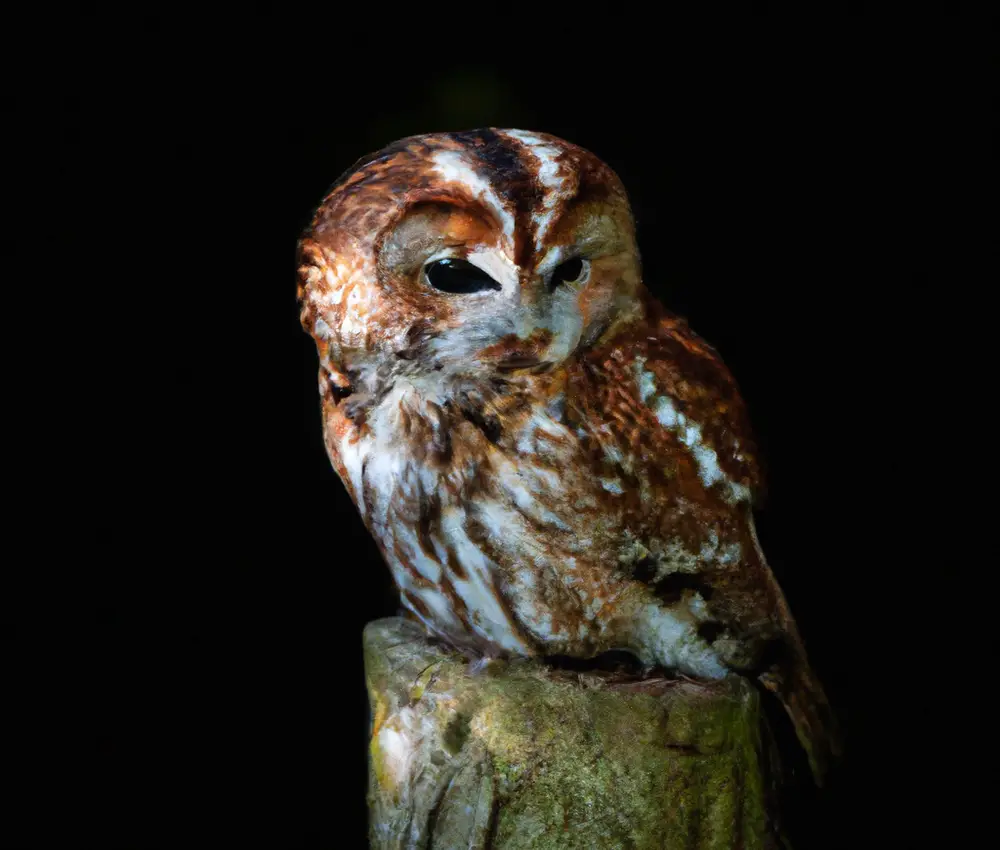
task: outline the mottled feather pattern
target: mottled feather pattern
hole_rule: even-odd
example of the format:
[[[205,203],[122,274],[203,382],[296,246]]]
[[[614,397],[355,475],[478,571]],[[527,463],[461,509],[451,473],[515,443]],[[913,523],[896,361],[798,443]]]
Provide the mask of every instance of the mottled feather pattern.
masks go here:
[[[430,632],[474,653],[587,656],[627,648],[645,662],[708,678],[738,674],[756,676],[785,703],[820,775],[826,750],[835,748],[832,717],[808,663],[795,625],[756,539],[750,503],[762,482],[746,411],[734,381],[715,350],[652,299],[643,285],[628,196],[611,169],[587,151],[545,134],[493,129],[407,138],[361,161],[332,188],[300,243],[299,293],[302,324],[317,342],[324,431],[328,453],[392,571],[403,604]],[[435,287],[433,269],[443,259],[489,277],[488,290],[456,294]]]

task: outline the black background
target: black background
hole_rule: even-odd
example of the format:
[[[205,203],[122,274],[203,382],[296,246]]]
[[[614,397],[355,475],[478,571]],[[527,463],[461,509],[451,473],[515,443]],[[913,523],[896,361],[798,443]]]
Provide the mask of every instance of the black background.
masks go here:
[[[16,631],[14,645],[31,669],[36,648],[49,640],[73,682],[50,721],[72,723],[75,758],[70,791],[86,801],[75,829],[100,847],[219,846],[364,847],[367,716],[359,640],[364,623],[395,611],[389,575],[322,451],[313,344],[299,329],[295,302],[294,241],[329,184],[359,157],[407,134],[493,125],[547,131],[589,148],[617,169],[632,197],[648,286],[720,350],[743,389],[767,464],[769,496],[758,516],[760,536],[848,734],[848,752],[825,795],[803,797],[793,815],[798,848],[889,841],[916,846],[959,816],[946,800],[947,772],[927,780],[941,744],[922,691],[945,614],[933,625],[917,551],[927,498],[914,498],[912,466],[939,462],[909,447],[931,414],[923,399],[950,288],[966,275],[960,246],[980,237],[957,223],[964,205],[954,193],[985,144],[966,126],[988,110],[970,82],[987,74],[983,51],[964,44],[974,27],[955,17],[917,30],[858,14],[836,21],[792,22],[764,13],[743,20],[662,27],[637,17],[615,32],[601,19],[575,28],[532,26],[526,11],[445,36],[419,14],[390,35],[386,9],[357,22],[326,22],[302,8],[285,17],[179,21],[153,14],[131,21],[83,14],[80,43],[63,58],[61,83],[47,108],[58,113],[60,203],[83,199],[59,232],[96,226],[86,250],[96,380],[86,393],[93,444],[81,462],[98,487],[80,488],[78,598],[66,629]],[[23,788],[43,791],[58,768],[48,764]],[[917,313],[934,301],[936,319]]]

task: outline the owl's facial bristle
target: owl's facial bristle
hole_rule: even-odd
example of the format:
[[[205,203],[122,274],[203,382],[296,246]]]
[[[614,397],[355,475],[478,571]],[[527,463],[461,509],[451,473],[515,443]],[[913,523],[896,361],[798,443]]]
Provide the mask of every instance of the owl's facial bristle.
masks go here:
[[[501,197],[490,178],[475,167],[474,161],[462,151],[440,151],[432,155],[431,160],[433,171],[442,183],[455,185],[462,188],[467,194],[488,209],[500,223],[504,237],[508,240],[513,241],[516,227],[516,219],[509,206]]]

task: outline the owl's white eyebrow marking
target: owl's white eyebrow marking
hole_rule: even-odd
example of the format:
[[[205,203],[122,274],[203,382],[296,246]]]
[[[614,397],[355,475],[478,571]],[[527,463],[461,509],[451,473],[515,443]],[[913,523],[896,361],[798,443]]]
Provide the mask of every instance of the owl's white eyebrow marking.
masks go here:
[[[489,182],[476,172],[468,158],[461,151],[438,151],[433,154],[432,159],[436,171],[445,181],[458,183],[469,189],[476,198],[486,203],[492,208],[503,223],[503,230],[508,239],[514,239],[515,219],[510,210],[506,207]]]
[[[545,190],[541,211],[533,213],[532,218],[536,226],[535,250],[540,250],[546,235],[553,222],[557,205],[571,197],[575,189],[575,181],[562,176],[560,166],[556,158],[562,153],[561,149],[533,133],[519,130],[508,130],[503,134],[516,140],[525,146],[538,162],[539,166],[536,176]]]
[[[518,291],[518,272],[517,268],[504,252],[491,248],[474,251],[468,254],[466,258],[469,262],[486,272],[503,287],[503,291],[508,294]]]

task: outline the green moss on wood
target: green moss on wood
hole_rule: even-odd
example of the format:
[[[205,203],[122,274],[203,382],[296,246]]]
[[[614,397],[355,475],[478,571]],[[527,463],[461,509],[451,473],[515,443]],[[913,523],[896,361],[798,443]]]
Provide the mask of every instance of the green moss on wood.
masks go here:
[[[770,846],[760,754],[760,709],[755,691],[741,679],[705,685],[684,680],[637,685],[554,672],[535,662],[516,659],[473,674],[464,658],[426,640],[418,627],[395,618],[370,624],[365,633],[365,661],[373,718],[369,799],[373,848],[491,848],[545,850],[560,848],[753,848]]]

